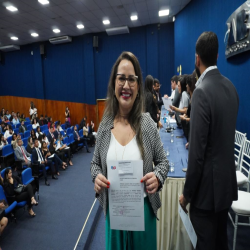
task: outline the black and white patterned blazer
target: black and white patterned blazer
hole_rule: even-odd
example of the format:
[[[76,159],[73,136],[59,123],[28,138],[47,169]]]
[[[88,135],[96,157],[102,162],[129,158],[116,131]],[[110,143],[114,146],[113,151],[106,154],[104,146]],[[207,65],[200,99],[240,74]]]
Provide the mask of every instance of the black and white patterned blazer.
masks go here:
[[[169,164],[160,138],[159,133],[155,124],[148,113],[144,113],[141,117],[142,139],[144,148],[143,171],[143,175],[153,171],[158,178],[160,182],[160,187],[162,187],[167,176],[169,169]],[[114,126],[114,117],[104,116],[98,130],[95,150],[91,164],[91,169],[92,181],[94,182],[97,175],[100,173],[104,175],[107,179],[107,167],[106,160],[110,142],[111,138],[111,130]],[[157,217],[157,210],[161,207],[161,203],[158,191],[154,194],[148,194],[149,199],[154,212]],[[106,188],[101,194],[97,196],[98,199],[104,211],[104,215],[106,216],[107,205],[108,199],[108,192]]]

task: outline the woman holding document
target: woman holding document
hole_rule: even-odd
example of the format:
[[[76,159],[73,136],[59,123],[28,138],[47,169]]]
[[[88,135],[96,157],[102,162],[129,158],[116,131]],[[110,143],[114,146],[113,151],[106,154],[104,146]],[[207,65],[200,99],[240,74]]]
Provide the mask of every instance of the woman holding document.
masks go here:
[[[106,249],[113,249],[117,250],[124,249],[143,249],[154,250],[157,248],[156,243],[156,221],[157,211],[160,207],[161,203],[158,192],[162,187],[167,176],[169,166],[158,131],[154,123],[149,114],[144,112],[142,76],[140,66],[137,58],[131,52],[123,52],[118,58],[113,67],[109,81],[107,98],[105,112],[98,130],[95,150],[91,165],[91,173],[97,198],[103,208],[106,219]],[[109,200],[110,192],[116,184],[116,180],[112,179],[112,183],[108,178],[108,172],[113,170],[116,171],[116,166],[110,166],[111,161],[141,162],[141,178],[133,185],[143,187],[144,183],[144,191],[142,191],[143,211],[143,221],[146,229],[141,231],[127,230],[115,230],[111,229],[110,220],[110,213],[114,213]],[[138,172],[139,164],[132,167],[123,168],[124,172],[133,169]],[[116,201],[119,200],[119,196],[115,196]]]

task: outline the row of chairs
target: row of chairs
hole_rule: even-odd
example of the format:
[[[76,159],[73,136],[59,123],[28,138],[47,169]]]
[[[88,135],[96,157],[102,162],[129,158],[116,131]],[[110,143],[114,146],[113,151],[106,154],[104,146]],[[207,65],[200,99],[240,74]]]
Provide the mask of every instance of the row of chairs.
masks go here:
[[[247,192],[238,189],[238,200],[233,202],[231,207],[235,215],[235,220],[234,222],[231,215],[229,212],[229,217],[234,227],[233,250],[235,250],[236,246],[237,230],[239,225],[244,226],[250,226],[250,195],[249,191],[250,179],[250,141],[247,139],[246,134],[236,131],[235,134],[235,154],[234,152],[235,160],[236,171],[237,183],[238,187],[242,187],[246,188]],[[249,223],[245,223],[239,222],[239,216],[249,217]]]

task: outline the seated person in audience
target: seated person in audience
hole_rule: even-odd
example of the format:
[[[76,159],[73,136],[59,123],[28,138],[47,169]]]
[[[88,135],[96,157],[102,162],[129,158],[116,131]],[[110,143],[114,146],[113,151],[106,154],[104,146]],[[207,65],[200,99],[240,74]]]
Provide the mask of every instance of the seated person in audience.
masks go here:
[[[40,134],[37,139],[38,139],[38,147],[41,148],[42,147],[42,143],[43,135]]]
[[[32,137],[33,143],[35,139],[37,139],[36,133],[34,129],[32,129],[30,133],[30,136]]]
[[[39,125],[36,130],[37,132],[36,131],[36,135],[37,139],[40,135],[43,135],[43,132],[42,134],[41,129]]]
[[[71,151],[69,147],[68,148],[66,144],[63,144],[61,140],[56,141],[55,137],[54,139],[52,138],[50,142],[49,150],[51,154],[57,154],[62,161],[64,162],[68,162],[70,166],[73,166],[73,164],[71,160]],[[65,156],[66,155],[68,156]]]
[[[20,122],[25,121],[23,122],[27,121],[25,119],[25,115],[23,114],[22,113],[19,119]]]
[[[49,144],[50,144],[48,139],[46,135],[47,134],[43,134],[42,139],[42,141],[46,142],[47,147]]]
[[[44,120],[44,124],[48,124],[48,117],[49,116],[45,115]]]
[[[31,167],[31,163],[30,158],[31,154],[27,152],[24,146],[23,147],[23,143],[21,139],[17,139],[17,145],[14,151],[15,155],[17,159],[17,160],[21,161],[23,167],[24,166]]]
[[[4,117],[2,116],[6,115],[5,109],[3,107],[0,114],[0,117]]]
[[[27,152],[30,154],[32,154],[32,150],[34,149],[34,144],[32,138],[33,137],[29,137],[28,139]]]
[[[18,117],[17,119],[17,115],[14,113],[12,121],[13,125],[16,125],[20,123]]]
[[[54,133],[54,130],[52,126],[49,128],[49,132],[47,136],[49,143],[53,137],[54,140],[55,137],[53,131]]]
[[[5,128],[5,124],[2,120],[0,128],[0,133],[3,134],[4,134],[6,129]]]
[[[62,136],[65,136],[66,134],[67,133],[63,130],[61,126],[61,122],[59,120],[57,126],[57,130],[61,135],[61,131],[63,131],[64,132]]]
[[[4,122],[5,124],[9,122],[10,122],[10,121],[7,116],[4,116]]]
[[[1,151],[3,147],[7,145],[8,145],[8,141],[7,140],[2,133],[0,136],[0,149]]]
[[[47,179],[46,166],[49,166],[51,170],[52,174],[52,179],[57,179],[57,177],[55,177],[53,173],[54,173],[54,167],[52,161],[50,160],[45,159],[40,148],[38,147],[39,143],[38,144],[38,139],[35,139],[34,146],[35,146],[32,152],[32,156],[33,164],[38,164],[40,169],[41,168],[42,168],[44,177],[45,177],[45,185],[50,186],[50,184]]]
[[[68,130],[66,129],[71,127],[69,120],[68,122],[68,118],[65,118],[65,130]]]
[[[27,131],[27,129],[25,125],[24,126],[24,122],[22,119],[21,124],[19,128],[19,133],[25,133],[23,132]]]
[[[35,129],[39,126],[39,124],[36,119],[35,117],[33,120],[32,128]]]
[[[59,166],[61,166],[65,171],[66,169],[67,164],[61,160],[57,154],[51,154],[45,142],[42,142],[42,147],[41,147],[43,155],[45,158],[46,160],[49,156],[49,159],[53,161],[55,165],[56,173],[59,176],[60,175],[59,170]],[[51,157],[52,156],[54,157]]]
[[[11,115],[9,119],[12,123],[13,117],[14,119],[14,114],[15,114],[13,110],[11,113]]]
[[[83,128],[86,124],[87,117],[84,117],[81,121],[79,125],[79,130],[83,129]]]
[[[6,114],[5,115],[8,119],[9,120],[11,116],[11,113],[10,115],[8,110],[6,110]]]
[[[39,121],[39,125],[42,126],[46,124],[44,121],[43,115],[41,115]]]
[[[90,145],[93,147],[95,143],[95,138],[93,134],[88,132],[90,131],[90,127],[88,123],[87,125],[83,127],[83,137],[87,139]],[[91,129],[92,131],[92,128]]]
[[[91,134],[95,136],[95,138],[97,134],[94,130],[95,125],[93,121],[91,121],[91,125],[89,127],[89,134]]]
[[[21,139],[21,137],[18,133],[18,135],[15,133],[13,133],[12,138],[11,144],[14,150],[15,150],[15,149],[17,146],[17,139]]]
[[[48,120],[48,128],[49,130],[52,124],[52,117],[49,117]]]
[[[18,184],[22,184],[21,179],[17,176],[12,175],[12,170],[11,168],[7,168],[5,172],[4,181],[4,190],[6,194],[7,197],[11,197],[11,200],[14,201],[20,202],[25,201],[27,201],[28,207],[28,213],[33,217],[36,215],[32,209],[33,204],[34,205],[37,206],[38,204],[34,197],[35,188],[30,184],[24,186],[24,190],[19,194],[16,194],[15,192],[15,188],[17,188]]]
[[[54,133],[53,131],[54,136],[56,139],[57,141],[60,136],[61,135],[59,130],[59,126],[58,124],[55,130],[54,128]]]
[[[9,129],[5,131],[4,136],[6,139],[11,136],[13,135],[13,131],[11,126],[10,125],[6,125],[10,128]]]
[[[16,115],[20,122],[20,114],[19,110],[16,114]]]
[[[75,141],[77,145],[83,143],[83,144],[86,148],[87,152],[90,153],[89,148],[88,150],[87,138],[80,138],[79,134],[78,133],[77,128],[78,127],[74,126],[74,130],[73,133]]]

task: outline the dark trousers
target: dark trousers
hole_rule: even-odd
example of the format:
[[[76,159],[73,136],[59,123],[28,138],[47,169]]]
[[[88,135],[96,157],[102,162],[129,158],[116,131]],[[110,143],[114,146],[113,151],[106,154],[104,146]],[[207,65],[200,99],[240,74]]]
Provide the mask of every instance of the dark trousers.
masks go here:
[[[88,152],[89,149],[88,148],[87,139],[85,138],[80,138],[80,140],[75,140],[75,141],[78,147],[78,144],[84,143],[83,144],[86,148]]]
[[[55,169],[52,161],[48,159],[47,161],[48,162],[44,164],[40,164],[39,167],[40,168],[42,168],[44,177],[45,177],[45,181],[47,181],[47,175],[45,166],[49,166],[51,170],[52,174],[53,175],[55,171]]]
[[[58,152],[58,156],[61,157],[59,158],[65,162],[67,162],[67,160],[70,161],[71,159],[71,150],[70,148],[66,149],[65,148],[61,150],[56,151]],[[68,156],[65,156],[66,155]]]
[[[57,153],[56,155],[55,153],[53,158],[51,158],[55,165],[56,172],[60,171],[59,170],[59,166],[62,165],[62,160],[58,157]]]
[[[25,188],[23,192],[22,193],[15,196],[15,201],[19,202],[23,201],[27,201],[28,207],[30,208],[32,207],[31,203],[31,199],[34,195],[35,189],[31,184],[28,184]]]
[[[228,250],[227,226],[228,210],[230,209],[226,209],[215,213],[214,211],[206,210],[199,209],[191,205],[190,208],[190,218],[198,238],[197,243],[196,250]]]

